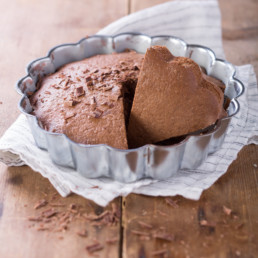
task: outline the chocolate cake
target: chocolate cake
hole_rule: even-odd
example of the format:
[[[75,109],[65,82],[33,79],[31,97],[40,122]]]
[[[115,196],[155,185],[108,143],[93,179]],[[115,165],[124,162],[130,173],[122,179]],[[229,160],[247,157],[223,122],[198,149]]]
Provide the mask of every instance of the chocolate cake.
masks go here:
[[[145,56],[134,51],[104,55],[99,55],[65,65],[56,72],[45,77],[38,82],[38,89],[30,98],[33,111],[42,127],[50,132],[63,133],[75,142],[85,144],[104,144],[121,149],[133,148],[149,143],[156,143],[160,142],[166,144],[166,139],[181,139],[185,135],[213,124],[221,117],[225,115],[223,107],[223,95],[224,85],[216,79],[206,75],[195,62],[188,58],[180,57],[175,57],[164,47],[155,46],[148,49]]]
[[[191,133],[195,131],[203,129],[213,124],[220,118],[226,115],[223,105],[224,97],[223,91],[224,85],[216,79],[207,76],[193,60],[183,57],[174,57],[166,47],[158,46],[154,46],[147,50],[141,69],[136,89],[132,108],[129,121],[128,136],[130,147],[138,147],[150,143],[154,143],[163,141],[172,137],[177,137]]]
[[[128,52],[111,54],[109,55],[99,55],[80,61],[71,63],[64,66],[53,74],[46,76],[38,85],[39,89],[35,94],[31,96],[30,100],[35,114],[43,128],[49,131],[59,133],[63,133],[76,142],[86,144],[107,144],[113,147],[124,149],[128,149],[126,132],[125,117],[127,117],[127,124],[139,71],[144,56],[133,51]]]

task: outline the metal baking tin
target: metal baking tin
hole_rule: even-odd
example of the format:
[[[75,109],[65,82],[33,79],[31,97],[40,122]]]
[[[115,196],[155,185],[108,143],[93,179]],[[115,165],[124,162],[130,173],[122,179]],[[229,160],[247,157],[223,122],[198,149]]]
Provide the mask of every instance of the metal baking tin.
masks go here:
[[[242,83],[234,77],[235,71],[233,65],[224,60],[216,59],[214,52],[209,48],[197,45],[190,45],[178,38],[171,36],[160,36],[150,37],[146,35],[133,33],[125,33],[112,36],[104,36],[96,35],[85,38],[74,44],[63,44],[55,47],[50,50],[47,56],[36,60],[30,63],[27,68],[27,75],[17,82],[17,90],[22,96],[19,105],[21,112],[25,114],[27,118],[36,143],[38,147],[48,151],[53,162],[58,165],[73,168],[86,178],[108,177],[123,182],[129,183],[144,178],[148,177],[156,179],[165,179],[170,177],[180,169],[193,169],[198,167],[206,158],[210,154],[219,149],[223,142],[227,128],[231,119],[238,111],[240,107],[236,98],[240,96],[244,91],[244,87]],[[166,45],[173,55],[189,57],[206,69],[207,74],[215,77],[223,81],[226,86],[225,95],[231,99],[230,105],[227,110],[229,116],[218,121],[215,127],[210,131],[206,133],[197,135],[190,135],[180,143],[169,146],[160,146],[149,144],[136,149],[124,150],[111,147],[105,144],[91,145],[78,144],[69,139],[66,135],[49,132],[40,127],[39,123],[36,117],[30,114],[32,110],[28,96],[32,92],[36,91],[36,84],[39,78],[55,71],[65,64],[76,61],[98,54],[106,54],[114,52],[121,52],[128,48],[144,54],[150,45]]]

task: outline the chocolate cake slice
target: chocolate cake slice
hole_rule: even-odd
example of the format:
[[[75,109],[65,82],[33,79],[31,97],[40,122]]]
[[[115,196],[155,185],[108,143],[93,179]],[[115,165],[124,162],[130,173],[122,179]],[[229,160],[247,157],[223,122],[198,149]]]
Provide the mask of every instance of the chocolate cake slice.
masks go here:
[[[182,136],[207,127],[213,124],[220,118],[226,115],[223,105],[224,96],[223,91],[223,86],[219,85],[212,79],[207,79],[207,75],[202,72],[198,64],[189,58],[181,57],[174,57],[166,47],[160,46],[152,46],[147,51],[141,69],[139,76],[129,120],[128,135],[129,146],[133,148],[152,143],[161,142],[172,137]]]

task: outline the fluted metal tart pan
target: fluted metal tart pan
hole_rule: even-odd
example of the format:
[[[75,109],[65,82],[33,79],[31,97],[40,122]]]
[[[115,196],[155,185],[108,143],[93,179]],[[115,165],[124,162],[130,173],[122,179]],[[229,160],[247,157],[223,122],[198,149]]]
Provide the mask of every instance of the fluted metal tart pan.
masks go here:
[[[225,134],[231,119],[238,111],[240,107],[237,98],[243,93],[244,89],[243,84],[234,77],[235,73],[234,66],[225,60],[216,59],[214,52],[210,49],[206,47],[197,45],[190,45],[178,38],[171,36],[160,36],[150,37],[146,35],[133,33],[125,33],[112,36],[104,36],[96,35],[84,38],[77,43],[71,44],[63,44],[55,47],[50,50],[46,57],[34,60],[27,66],[27,75],[17,82],[16,89],[23,96],[19,102],[19,109],[26,115],[37,146],[42,149],[48,151],[51,158],[54,163],[61,166],[73,168],[87,178],[108,177],[123,182],[129,183],[144,178],[148,177],[156,179],[165,179],[170,177],[181,169],[193,169],[198,167],[206,158],[210,154],[219,149],[223,142]],[[36,84],[39,79],[46,75],[54,72],[63,65],[74,61],[78,61],[97,54],[106,54],[114,52],[121,52],[128,48],[144,54],[150,45],[166,45],[173,55],[189,57],[206,69],[208,75],[214,76],[224,82],[226,86],[225,95],[230,99],[230,103],[227,109],[228,116],[218,121],[215,126],[207,132],[197,134],[189,135],[179,143],[169,146],[161,146],[150,144],[135,149],[125,150],[114,148],[105,144],[91,145],[87,145],[76,143],[63,134],[50,132],[43,129],[35,116],[31,114],[32,108],[28,96],[37,90]]]

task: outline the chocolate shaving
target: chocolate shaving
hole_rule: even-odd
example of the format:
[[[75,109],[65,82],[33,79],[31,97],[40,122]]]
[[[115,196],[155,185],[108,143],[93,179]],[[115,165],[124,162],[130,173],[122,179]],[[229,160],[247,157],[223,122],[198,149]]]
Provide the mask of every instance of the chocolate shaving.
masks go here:
[[[111,70],[107,70],[103,72],[102,75],[109,75],[113,72]]]
[[[50,206],[55,207],[64,207],[66,205],[62,204],[56,203],[53,203],[49,204]]]
[[[63,81],[64,83],[65,79],[61,79],[63,80],[59,81],[58,85],[59,83],[59,85],[62,84]]]
[[[135,230],[131,230],[131,234],[132,233],[136,235],[143,236],[147,236],[148,238],[149,234],[149,233],[141,231]]]
[[[69,220],[70,217],[69,214],[65,214],[65,216],[62,216],[60,220],[61,224],[62,223],[66,221]]]
[[[60,73],[58,77],[61,78],[65,78],[66,77],[64,73],[62,71],[61,75]]]
[[[223,206],[223,212],[227,215],[231,215],[232,214],[232,210],[229,208],[225,206]]]
[[[88,235],[88,234],[87,230],[84,230],[80,232],[77,232],[77,235],[81,237],[87,237]]]
[[[83,74],[90,72],[89,71],[87,68],[84,72],[83,70]]]
[[[111,204],[112,208],[112,212],[115,217],[120,218],[121,214],[120,210],[117,205],[116,203],[113,203]]]
[[[97,226],[105,225],[109,225],[116,224],[118,221],[119,223],[120,215],[120,211],[117,207],[117,206],[112,204],[112,211],[108,210],[106,210],[99,215],[92,214],[88,215],[83,214],[82,216],[87,220],[94,222],[93,224]]]
[[[90,99],[90,105],[96,105],[96,99],[93,95]]]
[[[58,212],[52,208],[47,210],[46,210],[42,212],[42,216],[46,218],[49,218],[55,216]]]
[[[152,229],[153,227],[153,226],[144,222],[140,221],[138,221],[138,223],[141,227],[149,229]]]
[[[161,249],[163,250],[159,250],[151,252],[151,255],[154,256],[162,256],[167,254],[168,252],[168,250],[166,249]]]
[[[104,102],[103,102],[99,105],[104,105],[105,107],[105,105],[109,107],[109,108],[113,108],[114,106],[114,104],[110,102],[106,101]]]
[[[74,210],[78,208],[77,207],[76,204],[70,204],[70,208],[69,206],[70,210]]]
[[[236,230],[241,229],[244,225],[244,223],[242,222],[238,224],[235,226],[235,229],[238,229]]]
[[[100,88],[106,87],[106,84],[102,84],[97,87]]]
[[[118,237],[114,237],[114,238],[107,239],[105,242],[108,244],[116,244],[114,243],[118,242],[119,238]]]
[[[91,76],[88,76],[85,78],[86,82],[90,82],[92,80]]]
[[[116,69],[112,71],[114,72],[112,73],[119,74],[120,72],[120,71]]]
[[[98,242],[97,243],[86,246],[86,250],[90,253],[94,253],[94,252],[102,250],[104,247],[103,245]]]
[[[93,81],[90,81],[86,83],[88,88],[91,89],[93,85]]]
[[[56,89],[60,89],[60,87],[56,85],[52,85],[49,87],[52,87]]]
[[[34,209],[38,209],[47,205],[49,203],[44,199],[41,200],[37,203],[35,204]]]
[[[165,202],[169,205],[175,208],[179,207],[178,206],[177,201],[174,201],[170,198],[165,198]]]
[[[70,82],[70,79],[69,78],[65,80],[64,86],[66,86],[67,87]]]
[[[139,67],[136,65],[134,65],[133,68],[133,70],[139,70]]]
[[[95,221],[103,219],[106,215],[109,215],[110,211],[107,210],[105,211],[99,215],[92,214],[88,215],[84,215],[84,216],[87,220],[94,221]]]
[[[75,106],[77,104],[81,102],[82,101],[73,100],[69,100],[64,102],[64,106],[69,107]]]
[[[169,234],[165,233],[154,233],[153,236],[153,238],[164,240],[169,241],[173,241],[175,239],[174,235]]]
[[[111,85],[106,87],[104,86],[103,90],[106,91],[112,90],[113,88],[113,86]]]
[[[200,221],[200,225],[206,227],[211,227],[213,228],[217,225],[213,222],[208,222],[207,220],[203,219],[201,220]]]
[[[92,72],[95,73],[99,72],[99,69],[96,69]]]
[[[50,91],[46,91],[43,93],[50,95],[51,95],[51,92]]]
[[[97,108],[94,112],[93,110],[93,117],[96,118],[100,118],[103,112],[104,111],[102,111],[98,109]]]
[[[52,219],[50,218],[44,218],[43,221],[44,223],[48,223],[52,222]]]
[[[67,120],[75,116],[77,114],[74,113],[70,113],[72,114],[66,114],[65,119],[66,120]]]
[[[115,95],[113,94],[108,97],[109,99],[109,101],[117,101],[119,99],[119,95]]]
[[[157,214],[158,213],[163,216],[168,216],[168,214],[159,210],[157,210]]]
[[[29,221],[40,222],[43,220],[41,217],[28,217],[28,219]]]
[[[38,231],[42,231],[49,230],[49,228],[47,227],[41,226],[43,227],[38,227],[37,229]]]
[[[85,90],[84,92],[83,86],[79,86],[81,87],[77,87],[76,90],[76,96],[79,97],[85,95]]]

